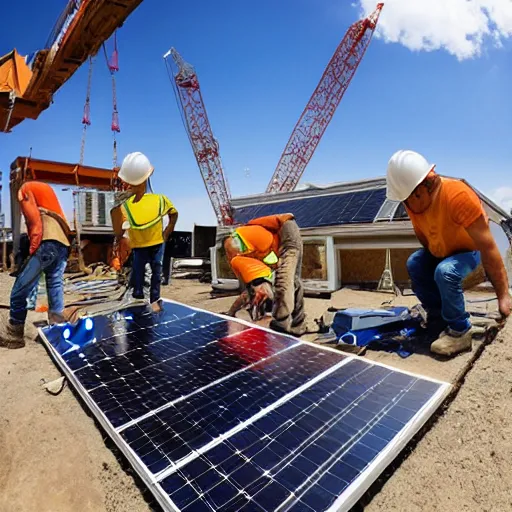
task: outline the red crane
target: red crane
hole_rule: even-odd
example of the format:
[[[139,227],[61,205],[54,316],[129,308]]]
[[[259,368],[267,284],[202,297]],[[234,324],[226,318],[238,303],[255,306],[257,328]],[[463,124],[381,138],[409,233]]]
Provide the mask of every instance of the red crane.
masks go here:
[[[164,57],[170,78],[173,84],[183,122],[202,176],[206,188],[219,224],[223,226],[233,224],[233,220],[230,191],[224,174],[219,152],[219,145],[213,134],[203,101],[198,79],[194,67],[185,62],[181,56],[175,49],[171,48]],[[173,71],[172,60],[177,68],[175,74]]]
[[[294,190],[314,153],[321,139],[356,71],[370,42],[379,18],[383,3],[379,3],[372,14],[350,26],[327,66],[319,83],[297,123],[283,152],[266,190],[267,193],[285,192]]]

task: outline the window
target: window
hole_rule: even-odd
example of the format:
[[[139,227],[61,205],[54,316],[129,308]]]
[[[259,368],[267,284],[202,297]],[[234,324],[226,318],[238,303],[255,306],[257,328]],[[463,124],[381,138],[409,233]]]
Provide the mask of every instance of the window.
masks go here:
[[[92,223],[93,219],[93,194],[90,192],[85,192],[84,197],[85,195],[85,215],[84,222],[87,223]]]
[[[98,223],[101,227],[106,225],[106,197],[105,193],[98,193]]]
[[[218,272],[217,279],[237,279],[236,275],[235,275],[230,266],[226,257],[225,251],[223,245],[221,248],[217,248],[217,266]]]
[[[325,281],[328,279],[327,265],[326,242],[323,240],[314,240],[312,241],[305,241],[303,245],[303,258],[301,275],[303,279]]]

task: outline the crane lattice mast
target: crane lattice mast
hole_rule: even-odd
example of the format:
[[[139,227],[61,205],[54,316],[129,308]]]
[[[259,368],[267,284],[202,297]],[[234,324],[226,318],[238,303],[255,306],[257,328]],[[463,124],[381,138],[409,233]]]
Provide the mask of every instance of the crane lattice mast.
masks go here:
[[[219,153],[219,145],[213,134],[203,101],[198,79],[194,68],[183,60],[182,56],[172,47],[164,57],[172,83],[176,85],[175,90],[185,127],[207,191],[219,224],[224,225],[231,225],[233,222],[230,191],[225,177]],[[171,58],[177,68],[177,72],[173,73]]]
[[[370,42],[379,18],[383,3],[379,3],[376,9],[372,14],[350,26],[327,66],[319,83],[297,123],[284,150],[274,173],[266,189],[267,193],[285,192],[294,190],[314,153],[348,86]]]

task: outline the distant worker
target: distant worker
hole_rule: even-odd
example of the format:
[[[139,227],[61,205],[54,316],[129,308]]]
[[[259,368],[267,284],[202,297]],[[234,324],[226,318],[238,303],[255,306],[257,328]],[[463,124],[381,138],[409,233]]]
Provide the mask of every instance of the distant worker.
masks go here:
[[[387,171],[387,199],[404,202],[418,239],[424,248],[412,254],[408,259],[407,268],[411,279],[413,290],[427,312],[427,324],[438,325],[445,329],[431,347],[432,352],[447,356],[471,349],[473,332],[470,315],[466,312],[463,291],[463,280],[481,264],[497,294],[499,309],[503,317],[509,317],[511,310],[511,298],[509,294],[508,280],[503,261],[489,227],[488,220],[477,194],[467,185],[461,181],[442,177],[435,173],[435,165],[431,164],[421,155],[413,151],[403,150],[395,153],[389,161]]]
[[[133,298],[138,299],[144,299],[144,284],[146,263],[151,266],[150,302],[154,312],[162,310],[160,297],[161,285],[162,263],[164,248],[164,241],[167,241],[174,229],[178,218],[178,213],[170,200],[163,195],[147,193],[150,177],[154,170],[148,158],[140,152],[127,154],[122,164],[118,176],[121,180],[129,185],[127,195],[131,196],[119,206],[114,207],[111,212],[114,231],[117,240],[121,240],[125,231],[128,230],[129,239],[133,257],[131,282],[133,286]],[[163,231],[163,219],[166,215],[170,219],[167,227]]]
[[[10,317],[8,322],[1,325],[0,346],[11,348],[21,348],[25,346],[24,333],[24,327],[27,315],[27,300],[37,285],[42,272],[45,275],[49,306],[48,318],[50,324],[65,322],[64,313],[63,276],[67,263],[70,244],[69,240],[70,230],[63,211],[54,190],[48,184],[35,181],[31,181],[22,185],[18,193],[18,199],[21,211],[25,219],[30,243],[29,250],[30,256],[17,276],[11,292],[10,305]]]
[[[299,228],[292,214],[282,214],[253,219],[243,226],[236,228],[224,242],[227,258],[235,274],[245,283],[248,288],[231,308],[230,314],[234,314],[236,310],[249,301],[252,308],[262,313],[269,301],[273,301],[271,328],[277,331],[300,336],[307,332],[303,287],[301,275],[303,248]]]

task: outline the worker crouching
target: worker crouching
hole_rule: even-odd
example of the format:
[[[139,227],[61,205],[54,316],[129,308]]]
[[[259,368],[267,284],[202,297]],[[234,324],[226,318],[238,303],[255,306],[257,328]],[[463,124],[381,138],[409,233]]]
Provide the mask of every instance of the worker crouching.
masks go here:
[[[431,326],[436,324],[445,329],[431,347],[432,352],[447,356],[471,349],[473,330],[470,315],[466,312],[463,291],[463,282],[483,267],[496,292],[500,311],[503,317],[509,317],[511,309],[511,300],[508,287],[508,280],[503,261],[489,227],[488,220],[478,196],[469,186],[460,181],[439,176],[423,156],[413,151],[399,151],[390,158],[387,171],[387,199],[403,202],[422,248],[409,257],[407,267],[414,291],[427,313],[427,324]]]
[[[245,283],[248,288],[230,309],[232,315],[245,302],[249,302],[253,311],[259,312],[258,317],[263,313],[269,301],[273,301],[271,327],[274,330],[299,336],[307,332],[306,317],[304,307],[304,292],[301,275],[303,248],[299,228],[292,214],[282,214],[253,219],[243,226],[236,228],[230,236],[225,239],[224,246],[228,260],[235,274]]]
[[[154,169],[147,157],[138,151],[126,156],[119,172],[118,177],[130,187],[124,197],[129,196],[122,204],[113,208],[111,214],[114,231],[117,240],[121,240],[127,229],[133,256],[131,282],[133,289],[133,299],[144,299],[144,282],[146,265],[149,264],[151,270],[150,301],[153,311],[157,312],[161,310],[160,294],[164,243],[172,234],[179,214],[169,199],[163,195],[147,193],[150,178],[153,173]],[[163,219],[167,215],[169,220],[167,227],[163,231]]]
[[[17,277],[11,292],[9,322],[1,324],[0,346],[14,349],[21,348],[25,345],[24,336],[24,328],[27,315],[27,300],[37,285],[42,272],[45,276],[49,307],[48,317],[49,323],[57,323],[65,321],[63,314],[64,306],[63,278],[69,254],[69,243],[70,230],[63,211],[56,195],[52,187],[45,183],[33,181],[23,184],[18,193],[18,201],[27,226],[29,242],[29,257],[24,264]]]

